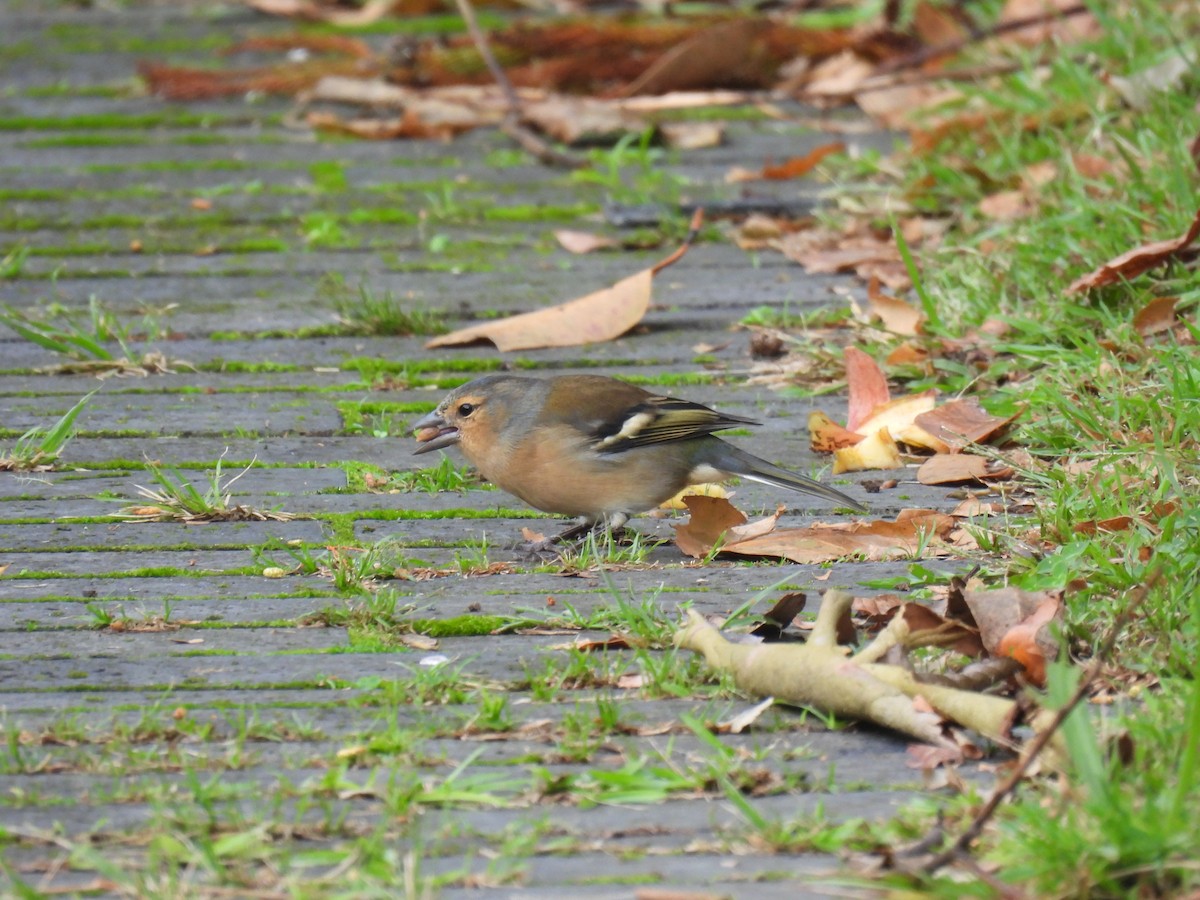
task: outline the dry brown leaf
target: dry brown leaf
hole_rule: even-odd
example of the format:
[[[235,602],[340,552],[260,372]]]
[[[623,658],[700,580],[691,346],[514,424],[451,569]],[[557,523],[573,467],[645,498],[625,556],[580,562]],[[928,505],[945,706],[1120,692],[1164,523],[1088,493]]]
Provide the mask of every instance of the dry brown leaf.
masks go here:
[[[305,117],[305,122],[318,131],[347,135],[369,140],[387,140],[408,139],[449,141],[457,135],[491,123],[481,118],[472,110],[462,109],[453,111],[461,113],[461,117],[449,117],[434,121],[424,120],[418,110],[410,107],[398,118],[361,118],[345,119],[333,113],[318,111],[308,112]]]
[[[838,141],[820,145],[805,155],[791,158],[780,164],[767,164],[756,172],[739,167],[729,173],[725,179],[727,183],[733,183],[758,180],[788,180],[802,177],[807,174],[829,155],[845,151],[845,143]]]
[[[1003,503],[985,501],[975,497],[969,497],[961,501],[950,514],[957,518],[970,518],[978,516],[984,516],[997,515],[1004,511]]]
[[[832,101],[843,101],[853,96],[857,90],[874,72],[875,66],[850,49],[821,61],[809,72],[803,92],[804,98],[817,103],[828,103]]]
[[[855,347],[846,347],[843,352],[849,396],[847,428],[851,431],[857,431],[859,426],[870,417],[872,411],[890,400],[890,393],[884,373],[869,355]]]
[[[902,300],[882,292],[877,279],[872,279],[868,288],[868,302],[871,313],[880,319],[885,330],[895,334],[910,337],[920,334],[924,318],[922,313]]]
[[[610,102],[584,97],[553,95],[540,101],[525,104],[522,109],[523,118],[539,130],[566,145],[573,146],[588,144],[610,144],[629,134],[641,134],[647,127],[647,120]]]
[[[1010,221],[1030,215],[1032,209],[1029,194],[1024,190],[1005,190],[990,195],[982,199],[979,203],[979,212],[987,218],[998,221]]]
[[[1008,479],[1014,474],[1010,467],[992,465],[990,461],[982,457],[958,453],[951,454],[939,453],[925,461],[918,470],[917,477],[920,483],[930,485]]]
[[[612,238],[587,232],[565,229],[558,229],[553,232],[555,238],[564,249],[574,254],[586,254],[597,250],[614,248],[619,246],[619,242]]]
[[[928,607],[918,603],[905,603],[897,614],[903,618],[909,629],[910,638],[916,642],[913,646],[938,646],[948,648],[967,656],[978,657],[984,652],[983,644],[977,629],[970,625],[943,617]]]
[[[1177,297],[1159,297],[1151,301],[1136,313],[1133,319],[1133,326],[1136,333],[1143,337],[1170,331],[1178,321],[1176,311]]]
[[[1048,601],[1060,604],[1062,591],[1027,591],[1012,587],[990,590],[966,589],[955,583],[952,587],[948,601],[950,606],[969,611],[971,622],[978,627],[985,649],[994,656],[1000,656],[999,648],[1004,636],[1013,628],[1030,618]],[[1044,651],[1050,659],[1057,648],[1057,642],[1044,632],[1040,637]]]
[[[824,413],[819,411],[814,411],[809,415],[808,424],[810,436],[810,445],[815,452],[829,453],[842,448],[852,447],[861,442],[865,436],[856,432],[851,431],[837,424]]]
[[[1077,0],[1007,0],[1000,15],[1000,23],[1043,17],[1042,21],[1008,33],[997,39],[1000,43],[1014,43],[1025,46],[1033,46],[1044,43],[1063,45],[1077,42],[1099,36],[1101,30],[1098,22],[1088,9],[1080,9]],[[1074,13],[1070,15],[1054,15],[1073,8]]]
[[[1011,658],[1020,662],[1028,679],[1037,686],[1044,686],[1047,660],[1056,657],[1058,647],[1047,627],[1059,616],[1061,608],[1060,596],[1050,596],[1043,600],[1032,614],[1022,622],[1008,630],[1001,639],[996,651],[996,656]]]
[[[1161,519],[1178,511],[1180,505],[1175,501],[1165,501],[1156,504],[1149,513],[1137,516],[1122,515],[1101,520],[1091,520],[1078,523],[1074,526],[1073,531],[1078,534],[1089,535],[1100,533],[1114,533],[1128,530],[1136,524],[1147,526],[1157,533],[1158,529],[1157,524]]]
[[[676,91],[696,90],[748,84],[763,84],[773,76],[777,66],[756,48],[761,37],[772,29],[771,21],[764,17],[740,17],[731,21],[721,22],[707,27],[667,51],[637,79],[621,91],[622,95],[656,95]]]
[[[725,125],[715,122],[675,122],[659,124],[659,132],[665,145],[670,148],[682,150],[692,150],[718,147],[724,142]]]
[[[713,730],[716,734],[741,734],[758,720],[774,703],[774,698],[769,697],[764,700],[730,718],[717,723]]]
[[[852,557],[875,560],[914,556],[924,547],[927,553],[938,553],[938,545],[954,527],[953,517],[927,510],[905,510],[892,522],[883,520],[810,526],[806,528],[775,530],[779,513],[747,525],[745,516],[726,501],[706,498],[686,498],[691,515],[688,522],[676,525],[676,544],[683,553],[696,558],[706,556],[720,543],[721,552],[747,556],[762,556],[788,559],[794,562],[814,564]]]
[[[622,280],[610,287],[564,304],[466,328],[433,338],[424,345],[433,348],[491,341],[501,352],[548,347],[574,346],[612,340],[628,331],[642,319],[650,305],[653,276],[685,255],[689,244],[685,243],[679,249],[657,264]],[[693,219],[693,233],[699,228],[700,212]]]
[[[835,450],[832,471],[834,475],[846,472],[895,469],[903,466],[898,447],[886,427],[870,433],[854,446]]]
[[[1187,231],[1178,238],[1148,243],[1128,251],[1110,260],[1095,270],[1077,279],[1066,290],[1066,294],[1074,294],[1132,279],[1154,267],[1160,265],[1195,241],[1200,234],[1200,211],[1198,211]]]
[[[969,397],[951,401],[931,411],[918,415],[915,421],[917,425],[953,450],[959,450],[973,443],[985,443],[1014,421],[1020,413],[1007,417],[993,416],[982,409],[975,397]]]
[[[963,96],[961,90],[932,82],[913,84],[897,84],[893,86],[860,91],[855,96],[855,102],[863,112],[882,127],[894,129],[906,128],[932,116],[936,110],[950,103],[959,101]]]
[[[896,347],[889,355],[886,360],[887,364],[891,366],[913,365],[931,371],[928,366],[931,355],[929,351],[909,341],[905,341]]]
[[[874,409],[868,418],[858,426],[864,433],[871,433],[885,428],[894,439],[910,445],[922,447],[941,453],[948,449],[944,443],[927,432],[916,423],[916,419],[922,414],[933,410],[936,402],[934,389],[930,389],[920,393],[894,398]]]
[[[320,22],[325,22],[343,27],[359,27],[372,24],[388,13],[395,4],[397,0],[368,0],[360,8],[353,10],[322,5],[311,0],[241,0],[248,6],[264,14]]]
[[[873,627],[881,627],[888,622],[906,602],[897,594],[888,593],[869,597],[855,597],[850,608],[853,614],[867,618]]]

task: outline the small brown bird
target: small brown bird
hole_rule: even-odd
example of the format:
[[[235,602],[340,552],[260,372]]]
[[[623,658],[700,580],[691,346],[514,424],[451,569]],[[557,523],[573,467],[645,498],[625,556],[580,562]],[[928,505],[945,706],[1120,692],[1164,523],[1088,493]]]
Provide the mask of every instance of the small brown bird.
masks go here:
[[[456,444],[484,478],[538,510],[578,517],[580,523],[557,537],[571,536],[600,522],[618,530],[631,515],[653,509],[690,484],[723,481],[735,476],[824,498],[835,503],[866,510],[861,503],[839,491],[751,455],[712,434],[725,428],[759,424],[747,418],[723,414],[694,402],[653,394],[634,385],[600,375],[571,375],[540,379],[499,373],[479,378],[453,390],[433,411],[413,424],[421,454]]]

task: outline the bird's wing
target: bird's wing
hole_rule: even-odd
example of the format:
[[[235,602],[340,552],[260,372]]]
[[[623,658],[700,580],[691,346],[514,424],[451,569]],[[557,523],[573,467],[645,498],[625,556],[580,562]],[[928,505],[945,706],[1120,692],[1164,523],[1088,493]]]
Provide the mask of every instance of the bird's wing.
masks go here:
[[[614,453],[645,445],[691,439],[739,425],[758,425],[756,421],[747,418],[720,413],[700,404],[676,398],[651,396],[622,409],[616,414],[596,425],[591,431],[595,449],[604,453]]]

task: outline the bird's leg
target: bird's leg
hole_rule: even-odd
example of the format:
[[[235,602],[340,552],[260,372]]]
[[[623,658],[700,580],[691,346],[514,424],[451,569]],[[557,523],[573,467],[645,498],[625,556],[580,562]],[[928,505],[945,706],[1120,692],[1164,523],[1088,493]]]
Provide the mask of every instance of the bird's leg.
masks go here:
[[[591,530],[595,525],[592,521],[581,517],[559,533],[534,541],[527,541],[519,542],[514,549],[520,551],[529,558],[540,559],[559,555],[558,545],[572,541]]]

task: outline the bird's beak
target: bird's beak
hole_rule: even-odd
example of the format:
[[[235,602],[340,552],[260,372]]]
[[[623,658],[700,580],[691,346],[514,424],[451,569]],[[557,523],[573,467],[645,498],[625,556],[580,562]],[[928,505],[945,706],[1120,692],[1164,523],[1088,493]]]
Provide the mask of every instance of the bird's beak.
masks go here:
[[[415,422],[412,426],[417,440],[421,444],[413,453],[420,454],[449,446],[458,442],[460,433],[458,429],[448,424],[442,416],[435,410]]]

